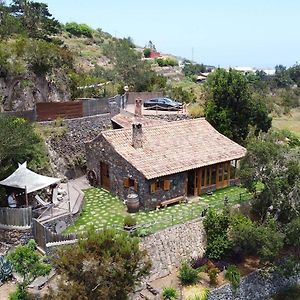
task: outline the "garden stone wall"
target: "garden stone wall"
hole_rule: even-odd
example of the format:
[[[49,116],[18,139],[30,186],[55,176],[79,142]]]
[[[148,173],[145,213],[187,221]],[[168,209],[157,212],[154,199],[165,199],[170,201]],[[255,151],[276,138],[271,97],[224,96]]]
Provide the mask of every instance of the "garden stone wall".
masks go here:
[[[224,285],[214,290],[210,291],[208,298],[208,300],[243,300],[247,299],[256,300],[260,300],[267,299],[278,292],[280,290],[300,282],[300,274],[297,276],[286,277],[278,274],[273,274],[267,278],[262,276],[259,271],[256,271],[243,278],[241,282],[240,286],[236,294],[233,294],[229,284]]]
[[[150,282],[156,279],[169,275],[174,268],[178,267],[183,259],[191,259],[192,257],[201,256],[204,254],[206,242],[205,232],[201,220],[197,219],[186,223],[177,225],[160,231],[141,239],[141,247],[147,250],[150,257],[151,257],[153,265],[152,266],[151,272],[147,281]]]
[[[109,129],[111,126],[111,114],[105,114],[92,116],[73,119],[64,120],[61,127],[62,133],[59,135],[52,135],[47,139],[46,143],[48,147],[50,160],[56,174],[59,176],[63,175],[69,178],[75,178],[80,176],[85,173],[85,163],[86,165],[85,148],[84,143],[93,139],[103,131]],[[41,124],[55,127],[55,121],[49,122],[41,122]]]
[[[25,244],[31,239],[33,239],[31,228],[22,230],[14,229],[0,228],[0,255],[4,255],[10,248],[15,247],[20,244]]]

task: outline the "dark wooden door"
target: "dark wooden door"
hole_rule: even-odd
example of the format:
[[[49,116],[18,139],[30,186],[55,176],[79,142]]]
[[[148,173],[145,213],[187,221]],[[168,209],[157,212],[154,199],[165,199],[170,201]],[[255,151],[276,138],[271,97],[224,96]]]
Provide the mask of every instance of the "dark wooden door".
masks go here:
[[[100,164],[100,174],[101,182],[101,186],[106,189],[109,190],[110,186],[109,170],[109,166],[106,163],[102,162]]]

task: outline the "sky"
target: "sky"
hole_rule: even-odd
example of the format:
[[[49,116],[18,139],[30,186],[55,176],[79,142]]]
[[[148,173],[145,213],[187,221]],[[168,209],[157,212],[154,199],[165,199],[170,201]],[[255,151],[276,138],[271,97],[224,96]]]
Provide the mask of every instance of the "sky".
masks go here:
[[[62,23],[73,21],[87,24],[94,28],[99,28],[119,38],[130,36],[136,44],[143,47],[150,40],[154,43],[158,51],[164,54],[171,54],[193,60],[199,63],[223,67],[247,66],[261,68],[272,68],[279,63],[289,67],[300,60],[300,41],[299,37],[300,1],[296,0],[146,0],[39,0],[48,4],[50,13]]]

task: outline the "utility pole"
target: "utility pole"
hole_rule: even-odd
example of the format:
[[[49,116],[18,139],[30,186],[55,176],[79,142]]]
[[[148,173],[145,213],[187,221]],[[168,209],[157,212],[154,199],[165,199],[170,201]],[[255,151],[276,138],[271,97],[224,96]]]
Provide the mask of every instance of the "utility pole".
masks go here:
[[[194,59],[194,48],[192,46],[192,55],[191,60],[193,63]]]

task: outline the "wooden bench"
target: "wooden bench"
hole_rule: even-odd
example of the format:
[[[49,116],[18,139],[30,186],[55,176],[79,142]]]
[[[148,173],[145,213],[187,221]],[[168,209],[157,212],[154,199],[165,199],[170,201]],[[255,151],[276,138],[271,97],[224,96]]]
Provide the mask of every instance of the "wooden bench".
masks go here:
[[[165,207],[170,204],[179,203],[180,203],[185,199],[184,196],[180,196],[178,197],[172,198],[161,202],[160,205],[161,207]]]

